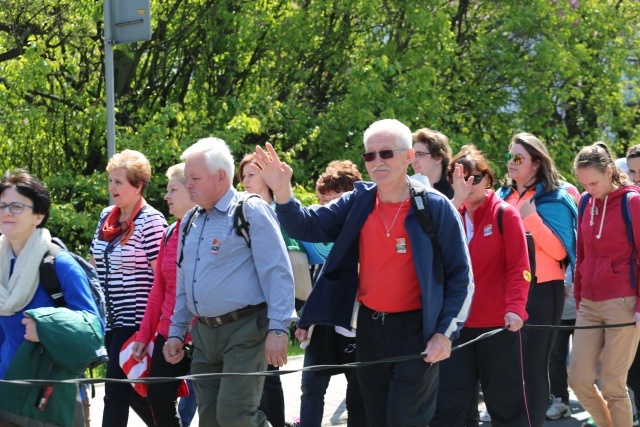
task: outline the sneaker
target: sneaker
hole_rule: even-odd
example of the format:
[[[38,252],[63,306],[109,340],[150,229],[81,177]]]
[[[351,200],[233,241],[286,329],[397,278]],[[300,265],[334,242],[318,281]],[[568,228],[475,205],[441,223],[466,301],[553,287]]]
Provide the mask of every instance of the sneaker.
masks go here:
[[[554,398],[553,403],[549,406],[546,412],[546,417],[551,420],[556,420],[561,418],[570,417],[571,415],[571,410],[570,406],[562,402],[562,398]]]
[[[300,427],[300,418],[298,417],[294,417],[292,421],[292,422],[288,423],[290,422],[285,423],[285,427]]]
[[[491,422],[491,417],[489,413],[486,409],[483,409],[479,414],[479,420],[482,422]]]

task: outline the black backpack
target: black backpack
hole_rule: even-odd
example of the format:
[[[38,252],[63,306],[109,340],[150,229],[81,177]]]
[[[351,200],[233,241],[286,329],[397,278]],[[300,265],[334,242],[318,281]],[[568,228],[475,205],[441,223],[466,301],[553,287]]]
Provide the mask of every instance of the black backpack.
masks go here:
[[[67,307],[66,302],[57,276],[55,270],[55,259],[59,252],[63,250],[67,251],[86,274],[94,301],[98,310],[98,314],[106,326],[106,303],[104,293],[96,271],[94,267],[82,257],[68,250],[63,242],[58,238],[51,238],[51,243],[48,251],[44,256],[40,266],[40,280],[46,292],[52,299],[56,307]]]
[[[437,284],[444,284],[444,275],[439,243],[429,206],[425,188],[415,187],[412,185],[410,188],[410,196],[413,208],[415,209],[422,230],[428,235],[431,240],[433,249],[433,264],[435,269],[436,279]]]
[[[530,268],[531,277],[529,295],[530,296],[537,283],[536,272],[535,246],[533,237],[529,231],[525,231],[526,243]],[[501,234],[503,233],[503,213],[506,207],[504,203],[500,205],[497,218],[498,229]]]
[[[250,223],[248,221],[246,217],[246,212],[245,205],[247,200],[253,197],[261,198],[258,194],[244,193],[237,203],[237,206],[234,214],[233,225],[238,235],[244,238],[249,248],[251,247],[251,240],[249,234]],[[181,248],[178,260],[176,263],[179,269],[180,268],[184,257],[183,250],[187,236],[195,219],[195,209],[190,215],[187,221],[183,226],[181,240]],[[166,235],[167,241],[170,234],[169,230]]]

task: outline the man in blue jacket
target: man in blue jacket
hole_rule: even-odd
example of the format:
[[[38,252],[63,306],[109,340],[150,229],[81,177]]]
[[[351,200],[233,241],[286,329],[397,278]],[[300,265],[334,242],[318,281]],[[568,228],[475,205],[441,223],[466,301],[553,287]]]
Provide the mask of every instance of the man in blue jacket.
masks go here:
[[[364,133],[365,152],[363,159],[372,182],[358,182],[355,189],[329,205],[306,208],[293,198],[290,181],[294,171],[279,160],[272,146],[267,144],[268,154],[258,146],[256,152],[259,166],[254,168],[274,191],[278,219],[290,237],[311,242],[336,242],[304,307],[296,334],[301,341],[306,340],[306,329],[313,324],[335,325],[347,328],[357,327],[357,360],[364,362],[399,356],[424,354],[424,361],[418,358],[402,362],[379,364],[359,369],[358,374],[370,426],[427,426],[434,412],[438,387],[438,362],[450,356],[451,344],[468,315],[474,287],[469,258],[460,218],[452,204],[439,192],[427,188],[426,196],[440,246],[442,266],[434,265],[432,242],[422,229],[410,200],[410,186],[421,187],[420,183],[407,177],[406,172],[414,156],[411,130],[397,120],[382,120],[372,124]],[[436,268],[441,268],[444,274],[443,284],[436,281]]]

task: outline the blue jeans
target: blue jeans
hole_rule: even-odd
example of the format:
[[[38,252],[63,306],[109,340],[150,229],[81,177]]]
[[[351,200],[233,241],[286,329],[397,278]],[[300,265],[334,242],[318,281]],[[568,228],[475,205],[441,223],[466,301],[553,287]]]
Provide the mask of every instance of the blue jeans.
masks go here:
[[[178,406],[178,410],[182,425],[182,427],[189,427],[195,415],[197,408],[197,403],[194,389],[193,384],[191,380],[187,380],[187,383],[189,391],[189,396],[180,398]]]

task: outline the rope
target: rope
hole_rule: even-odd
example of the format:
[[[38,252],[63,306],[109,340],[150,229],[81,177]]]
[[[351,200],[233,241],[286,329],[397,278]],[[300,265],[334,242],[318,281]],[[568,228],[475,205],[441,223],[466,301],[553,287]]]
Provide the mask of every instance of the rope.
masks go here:
[[[384,363],[395,363],[424,358],[426,354],[418,354],[392,357],[374,361],[356,362],[340,365],[314,365],[292,370],[284,370],[243,373],[224,373],[194,374],[176,377],[151,377],[135,379],[91,378],[76,378],[64,380],[42,380],[36,379],[14,380],[0,380],[0,383],[8,383],[18,385],[36,385],[69,384],[131,383],[143,383],[152,384],[169,382],[183,379],[193,381],[235,377],[256,376],[279,376],[308,371],[312,372],[325,370],[361,368]],[[534,329],[601,329],[634,326],[635,322],[618,324],[581,326],[541,325],[526,324],[522,327]],[[502,327],[487,332],[463,344],[453,347],[450,351],[455,351],[481,340],[488,338],[507,329]]]

